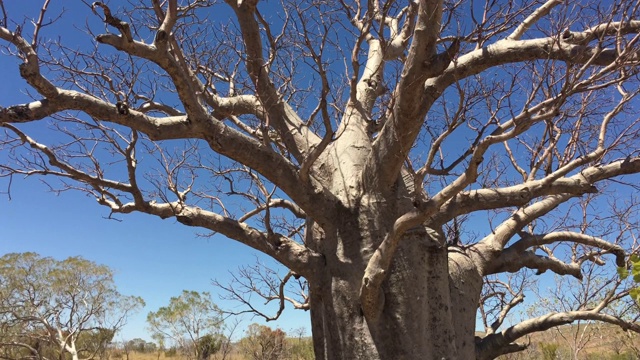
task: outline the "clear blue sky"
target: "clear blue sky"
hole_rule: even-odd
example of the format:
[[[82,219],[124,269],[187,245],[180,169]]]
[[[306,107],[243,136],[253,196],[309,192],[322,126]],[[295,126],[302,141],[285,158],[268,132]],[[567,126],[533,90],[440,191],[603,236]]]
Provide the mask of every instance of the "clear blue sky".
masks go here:
[[[213,277],[225,283],[230,271],[241,265],[254,263],[257,253],[220,235],[209,238],[196,237],[196,230],[183,226],[172,219],[162,220],[148,215],[136,214],[121,217],[121,222],[104,219],[109,213],[92,199],[81,194],[69,192],[56,196],[36,179],[14,179],[10,201],[3,195],[0,200],[0,253],[32,251],[59,259],[79,255],[85,258],[111,267],[115,272],[115,283],[122,294],[142,296],[147,306],[132,318],[119,336],[124,339],[139,337],[149,339],[145,327],[146,314],[168,304],[170,297],[179,295],[183,289],[211,292],[216,300],[217,289],[210,284]],[[278,326],[287,331],[304,326],[310,332],[308,313],[289,308],[279,321],[267,324],[272,327]],[[222,308],[232,309],[238,303],[217,301]],[[261,319],[245,317],[243,327]]]
[[[146,330],[146,314],[168,304],[171,296],[179,296],[183,289],[211,292],[217,301],[218,290],[210,283],[214,277],[224,284],[229,278],[229,271],[235,271],[241,265],[250,265],[256,262],[257,252],[219,235],[209,238],[197,237],[198,231],[180,224],[173,218],[165,220],[142,214],[119,215],[121,222],[107,219],[108,209],[98,205],[94,199],[77,192],[67,192],[59,195],[49,192],[47,187],[37,178],[24,179],[16,177],[11,185],[11,198],[0,194],[0,256],[6,253],[30,251],[60,259],[78,255],[95,262],[109,266],[115,271],[116,286],[122,294],[142,296],[147,306],[130,319],[127,326],[118,334],[118,340],[139,337],[150,340]],[[61,22],[54,28],[46,28],[43,35],[53,37],[61,35],[64,43],[71,45],[91,40],[87,35],[69,26],[69,21],[76,20],[81,27],[86,19],[95,20],[89,8],[79,2],[54,2],[52,6],[66,5],[67,9]],[[26,84],[19,76],[16,60],[3,54],[0,58],[2,81],[0,85],[0,106],[4,107],[30,101],[25,94]],[[309,316],[306,312],[287,309],[279,321],[267,324],[288,331],[304,326],[310,334]],[[4,1],[10,17],[21,22],[23,14],[36,18],[42,1],[18,1]],[[262,322],[259,318],[244,317],[242,328],[253,322]],[[238,303],[218,301],[221,308],[232,309]],[[8,183],[0,179],[0,191],[5,192]],[[24,31],[31,35],[32,29],[26,26]],[[111,0],[110,4],[115,10],[117,2]],[[45,126],[49,119],[42,121],[40,125]],[[39,138],[43,143],[51,139]],[[0,162],[5,159],[0,153]],[[57,13],[53,7],[51,14]]]

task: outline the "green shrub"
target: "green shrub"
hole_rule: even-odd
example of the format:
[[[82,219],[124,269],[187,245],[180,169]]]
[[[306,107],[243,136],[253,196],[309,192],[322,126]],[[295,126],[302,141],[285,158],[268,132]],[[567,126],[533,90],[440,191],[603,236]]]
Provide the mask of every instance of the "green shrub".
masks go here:
[[[312,338],[298,338],[296,339],[287,339],[289,347],[289,351],[291,360],[315,360]]]
[[[542,354],[542,359],[547,360],[554,360],[558,359],[559,351],[558,353],[559,348],[559,345],[555,343],[542,343],[538,346],[540,346],[540,350]]]
[[[625,353],[618,354],[614,354],[610,355],[607,359],[612,360],[635,360],[637,359],[633,353],[631,352],[623,352]],[[605,359],[605,357],[600,358],[594,357],[593,358],[589,358],[590,360],[593,359],[593,360],[600,359]]]
[[[177,349],[174,347],[172,347],[168,349],[164,352],[165,357],[175,357],[177,354]]]

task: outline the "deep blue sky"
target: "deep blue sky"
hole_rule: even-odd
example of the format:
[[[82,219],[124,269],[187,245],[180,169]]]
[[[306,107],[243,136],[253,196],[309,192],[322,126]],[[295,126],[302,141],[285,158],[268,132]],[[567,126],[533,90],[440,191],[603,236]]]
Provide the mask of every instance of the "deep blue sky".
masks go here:
[[[98,205],[94,199],[77,192],[67,192],[56,196],[37,178],[26,179],[14,177],[11,187],[11,199],[6,195],[0,195],[0,256],[6,253],[31,251],[60,260],[70,256],[80,256],[114,269],[116,285],[122,294],[142,296],[147,306],[130,319],[127,325],[118,336],[118,340],[140,337],[150,340],[146,330],[146,314],[168,304],[171,296],[178,296],[184,290],[209,291],[217,301],[217,289],[210,284],[213,277],[225,283],[231,272],[241,265],[250,265],[256,262],[257,252],[219,235],[208,238],[198,237],[198,230],[179,224],[174,218],[163,220],[148,215],[134,214],[119,216],[122,221],[107,220],[108,209]],[[59,2],[53,1],[51,14],[57,14],[55,6],[65,5],[66,11],[60,23],[43,31],[45,37],[61,36],[64,43],[70,45],[91,41],[89,36],[68,25],[69,21],[76,20],[81,27],[86,19],[96,20],[89,9],[79,1]],[[0,58],[2,77],[0,85],[0,106],[4,107],[30,101],[24,92],[28,85],[19,77],[16,60],[3,54]],[[276,322],[267,324],[288,331],[304,326],[310,334],[308,313],[290,309]],[[23,14],[33,18],[38,16],[40,1],[10,1],[5,1],[10,18],[21,23]],[[244,317],[242,328],[253,322],[260,322],[259,318]],[[230,302],[218,301],[219,306],[229,309],[239,304]],[[8,183],[0,179],[1,192],[6,191]],[[33,30],[26,25],[25,32],[30,35]],[[111,1],[114,10],[119,2]],[[36,138],[42,142],[47,142],[48,138]],[[43,126],[51,119],[41,121]]]
[[[136,214],[121,217],[121,222],[103,219],[109,213],[90,198],[78,193],[65,193],[59,196],[47,192],[47,188],[36,179],[21,180],[14,179],[10,202],[5,195],[0,200],[0,254],[31,251],[58,259],[78,255],[98,263],[107,265],[113,269],[118,290],[124,294],[141,296],[146,302],[146,307],[130,319],[128,324],[119,335],[123,340],[138,337],[147,338],[145,318],[147,313],[168,304],[170,297],[179,295],[183,289],[212,292],[216,300],[217,289],[211,285],[211,279],[216,278],[222,282],[229,277],[228,270],[234,270],[240,265],[254,263],[256,252],[221,236],[209,238],[197,237],[195,230],[176,223],[175,219],[162,220],[148,215]],[[303,326],[309,331],[308,313],[291,309],[278,321],[267,325],[288,331]],[[219,306],[230,309],[238,303],[218,301]],[[260,319],[245,318],[243,326]]]

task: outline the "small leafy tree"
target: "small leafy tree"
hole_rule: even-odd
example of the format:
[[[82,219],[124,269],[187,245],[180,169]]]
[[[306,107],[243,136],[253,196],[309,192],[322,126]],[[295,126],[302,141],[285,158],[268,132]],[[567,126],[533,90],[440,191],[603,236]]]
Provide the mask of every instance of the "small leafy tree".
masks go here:
[[[92,359],[95,358],[105,360],[109,358],[108,348],[114,337],[115,333],[114,329],[97,328],[81,333],[78,338],[78,351],[83,357]]]
[[[136,339],[129,340],[126,344],[126,345],[130,350],[135,351],[141,353],[147,353],[154,352],[157,348],[156,344],[152,342],[149,342],[143,339],[139,338],[134,338]]]
[[[310,337],[305,337],[306,331],[307,330],[303,327],[293,330],[294,336],[288,339],[290,356],[291,360],[310,360],[315,359],[312,340]]]
[[[168,358],[171,358],[176,357],[177,353],[177,351],[176,347],[172,347],[164,351],[164,356]]]
[[[628,267],[617,267],[618,274],[622,280],[626,280],[630,275],[636,284],[640,284],[640,255],[634,252],[629,258]],[[638,286],[633,288],[629,291],[629,295],[638,303],[640,304],[640,286]]]
[[[249,326],[246,332],[247,336],[241,340],[240,345],[242,353],[249,359],[254,360],[276,360],[284,358],[286,353],[286,333],[280,329],[276,329],[274,330],[267,326],[256,324],[254,323]]]
[[[221,348],[223,340],[223,337],[220,335],[207,334],[197,339],[197,350],[199,355],[199,359],[206,360],[212,355],[218,352]]]
[[[556,343],[542,343],[541,345],[540,343],[541,352],[544,360],[556,360],[558,357],[558,353],[559,345]]]
[[[152,334],[152,338],[156,341],[157,345],[156,349],[157,351],[157,359],[159,360],[162,353],[166,352],[165,345],[165,340],[163,335],[157,333],[153,333],[155,334]]]
[[[92,358],[107,346],[113,337],[114,333],[124,325],[128,315],[142,306],[144,302],[141,298],[121,295],[115,288],[112,271],[106,266],[96,264],[80,257],[73,257],[60,261],[33,253],[11,253],[0,257],[0,346],[3,350],[2,356],[7,359],[63,359],[68,356],[75,360]]]
[[[155,312],[150,312],[146,318],[154,339],[159,340],[163,345],[168,340],[184,352],[189,359],[201,359],[201,349],[198,342],[209,334],[213,337],[219,333],[223,321],[220,310],[213,302],[209,293],[205,292],[200,293],[193,291],[184,290],[180,296],[171,298],[168,306],[162,307]],[[207,351],[213,350],[207,347]]]

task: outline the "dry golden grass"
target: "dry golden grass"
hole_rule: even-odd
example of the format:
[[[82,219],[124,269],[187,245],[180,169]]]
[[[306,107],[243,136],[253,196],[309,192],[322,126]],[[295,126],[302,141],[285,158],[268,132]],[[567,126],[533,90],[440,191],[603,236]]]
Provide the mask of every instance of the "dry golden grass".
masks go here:
[[[549,343],[554,342],[562,345],[571,343],[580,344],[584,344],[584,349],[586,353],[593,352],[612,351],[618,348],[640,347],[640,335],[633,333],[626,333],[616,326],[605,324],[584,324],[580,325],[568,325],[549,330],[532,337],[532,341]]]
[[[559,344],[559,349],[565,351],[577,345],[582,347],[580,359],[596,359],[598,354],[606,355],[603,359],[609,359],[612,354],[629,352],[632,347],[640,350],[640,335],[624,333],[621,329],[615,326],[603,324],[584,324],[580,325],[568,325],[533,334],[528,340],[532,349],[545,344]],[[144,353],[130,352],[128,359],[125,353],[120,352],[120,356],[110,356],[112,360],[188,360],[182,356],[178,355],[171,357],[166,357],[164,352]],[[249,360],[237,351],[233,351],[224,358],[219,354],[212,356],[210,360]],[[520,356],[501,357],[500,359],[531,359],[521,352]],[[521,339],[520,343],[525,343],[528,339]]]
[[[130,352],[128,358],[123,352],[121,357],[117,357],[111,356],[111,360],[187,360],[185,357],[178,355],[171,357],[166,357],[164,352],[145,353],[135,352]],[[247,360],[244,356],[235,352],[232,352],[225,357],[224,360]],[[211,357],[210,360],[223,360],[222,355],[216,354]]]
[[[640,334],[630,332],[626,333],[616,326],[599,323],[584,323],[580,325],[567,325],[550,329],[544,332],[532,334],[528,339],[519,339],[519,343],[529,343],[529,350],[509,356],[499,357],[499,359],[541,359],[539,352],[544,346],[557,345],[558,352],[557,359],[567,359],[572,350],[578,349],[578,359],[599,360],[636,358],[634,354],[640,351]]]

